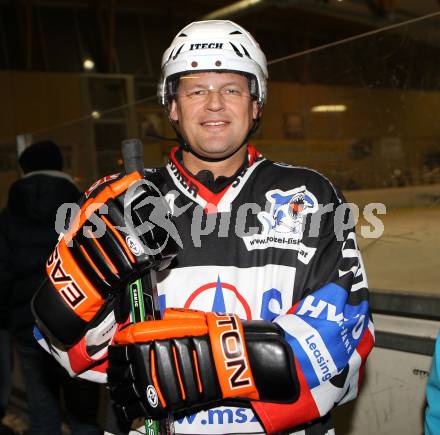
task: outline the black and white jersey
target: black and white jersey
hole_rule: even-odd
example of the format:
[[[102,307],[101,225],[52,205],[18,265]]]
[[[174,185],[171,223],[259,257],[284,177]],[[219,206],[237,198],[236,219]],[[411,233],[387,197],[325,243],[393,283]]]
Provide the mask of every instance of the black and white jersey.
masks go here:
[[[353,227],[347,220],[349,212],[342,196],[326,178],[313,170],[272,162],[262,157],[252,146],[248,146],[247,162],[237,176],[216,194],[185,169],[178,157],[178,149],[173,150],[167,167],[159,169],[166,180],[165,198],[172,211],[181,249],[170,269],[157,273],[157,283],[161,310],[168,306],[237,314],[244,320],[266,320],[276,322],[283,330],[287,341],[293,350],[301,389],[298,401],[290,405],[254,402],[250,408],[225,406],[206,410],[175,421],[176,434],[260,434],[269,433],[334,434],[329,416],[330,409],[356,397],[365,361],[374,343],[373,326],[369,314],[367,282]],[[90,379],[105,381],[105,353],[101,353],[102,365],[97,365],[81,375]],[[74,374],[72,361],[81,357],[73,349],[58,359]],[[88,346],[96,334],[89,332],[85,339]],[[107,319],[107,331],[113,319]]]

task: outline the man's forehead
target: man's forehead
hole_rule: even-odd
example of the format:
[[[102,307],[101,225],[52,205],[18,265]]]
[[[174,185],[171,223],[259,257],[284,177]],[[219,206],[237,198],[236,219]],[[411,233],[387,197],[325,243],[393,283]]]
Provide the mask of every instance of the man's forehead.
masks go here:
[[[247,83],[247,78],[243,74],[231,72],[214,72],[211,71],[207,72],[195,72],[190,74],[186,74],[180,77],[180,84],[194,85],[196,83],[204,83],[225,84],[229,84],[234,83],[246,85]]]

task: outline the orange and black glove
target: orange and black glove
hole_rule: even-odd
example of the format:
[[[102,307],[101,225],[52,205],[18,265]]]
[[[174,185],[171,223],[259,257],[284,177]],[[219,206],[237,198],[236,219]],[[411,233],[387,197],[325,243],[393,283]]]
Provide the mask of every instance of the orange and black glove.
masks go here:
[[[46,268],[47,278],[34,297],[32,306],[37,325],[50,341],[59,346],[68,347],[73,345],[81,339],[86,331],[98,323],[114,309],[117,301],[129,282],[143,275],[150,269],[160,270],[168,266],[177,253],[177,244],[167,228],[167,223],[172,226],[160,188],[163,181],[159,174],[149,174],[146,181],[139,172],[135,172],[125,176],[121,174],[118,179],[104,183],[85,198],[71,228],[60,240],[55,250],[48,260]]]
[[[277,325],[266,321],[252,321],[242,322],[236,315],[228,314],[206,313],[194,310],[166,309],[162,320],[132,324],[118,332],[115,337],[115,345],[109,347],[108,383],[119,421],[130,421],[139,417],[162,419],[169,413],[192,413],[199,407],[215,406],[225,401],[240,404],[244,401],[257,400],[280,403],[289,403],[297,400],[299,389],[292,351]]]

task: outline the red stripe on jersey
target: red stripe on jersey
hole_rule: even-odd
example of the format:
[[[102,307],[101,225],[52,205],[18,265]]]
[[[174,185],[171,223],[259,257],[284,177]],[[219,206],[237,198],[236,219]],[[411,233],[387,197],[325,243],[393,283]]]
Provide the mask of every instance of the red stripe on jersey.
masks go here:
[[[69,349],[67,353],[69,361],[71,368],[75,374],[79,374],[85,372],[83,371],[89,370],[92,372],[102,373],[106,373],[108,362],[107,358],[103,358],[101,362],[90,357],[86,350],[86,342],[84,337],[76,345]]]
[[[75,374],[79,374],[92,365],[95,361],[88,355],[86,351],[86,347],[85,338],[82,338],[80,342],[79,342],[74,346],[68,350],[67,354],[69,359],[70,365],[72,369]]]
[[[362,382],[364,373],[366,360],[374,345],[374,338],[369,329],[367,327],[356,349],[362,360],[361,365],[359,370],[358,385],[358,389]]]
[[[301,369],[296,359],[295,360],[297,374],[300,385],[300,394],[298,400],[291,404],[278,404],[263,402],[251,402],[254,409],[263,424],[267,434],[273,434],[281,432],[299,425],[313,420],[319,417],[319,412]]]
[[[105,374],[107,372],[108,366],[108,359],[105,359],[99,364],[90,369],[92,372],[96,372]]]
[[[291,314],[295,313],[301,301],[299,301],[291,307],[287,312],[287,314]]]
[[[253,145],[249,144],[247,147],[249,167],[253,165],[258,159],[262,157],[262,155]]]

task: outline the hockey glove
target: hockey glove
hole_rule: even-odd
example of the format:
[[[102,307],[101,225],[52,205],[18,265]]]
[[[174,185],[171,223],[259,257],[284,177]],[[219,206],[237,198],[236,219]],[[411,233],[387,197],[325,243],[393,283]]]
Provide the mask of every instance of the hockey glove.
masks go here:
[[[165,203],[158,187],[163,181],[158,174],[150,174],[147,181],[137,171],[102,186],[82,204],[80,211],[69,231],[60,240],[55,250],[48,260],[46,269],[48,277],[43,283],[33,300],[33,311],[36,318],[37,325],[50,340],[59,346],[71,347],[81,338],[96,318],[106,301],[110,300],[114,301],[129,282],[143,275],[149,269],[161,269],[166,268],[177,253],[177,245],[167,230],[167,225],[173,225],[169,219]]]
[[[163,418],[169,413],[188,413],[197,408],[217,405],[226,399],[238,403],[243,401],[256,400],[289,404],[297,399],[299,390],[292,351],[276,324],[264,321],[241,322],[237,315],[211,313],[189,310],[166,309],[163,320],[143,322],[130,325],[115,335],[115,345],[109,347],[108,383],[118,418],[130,421],[138,417]]]

